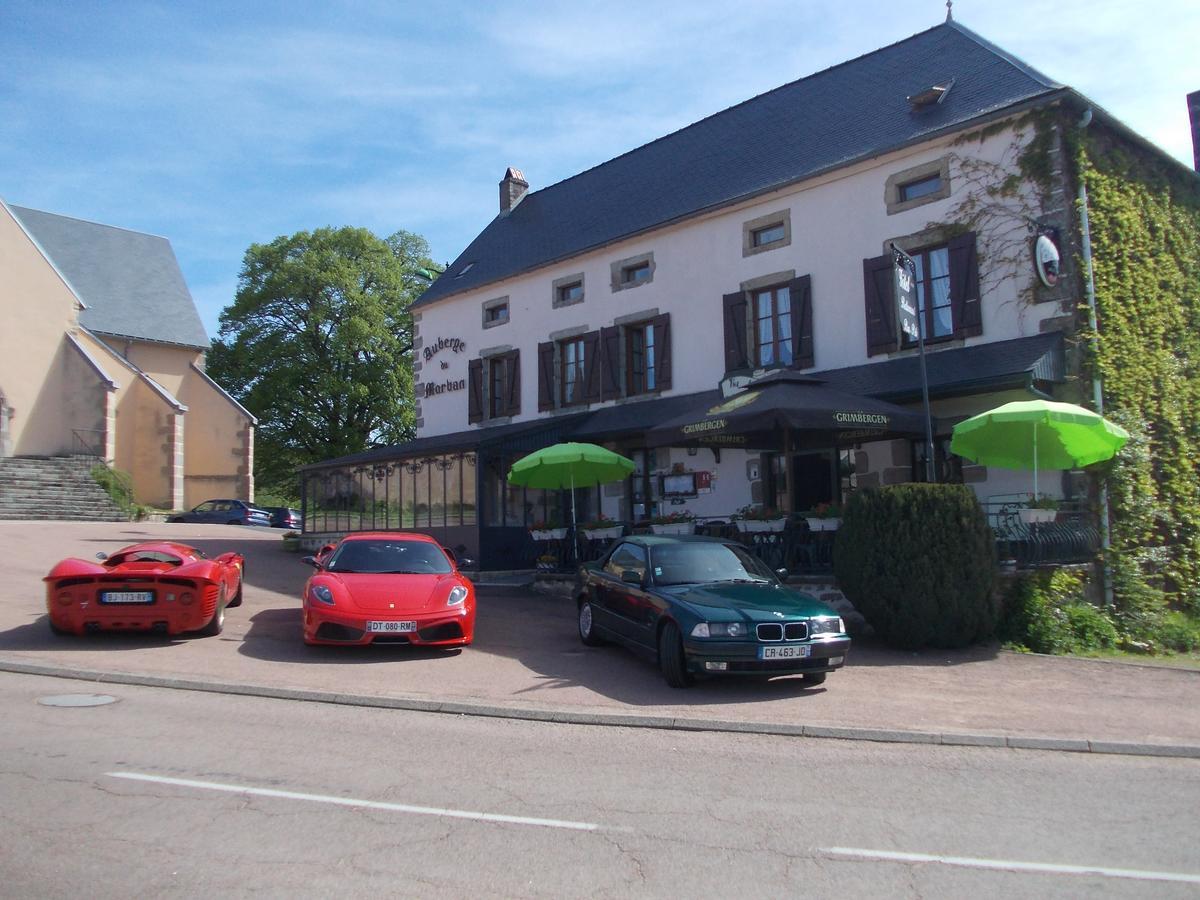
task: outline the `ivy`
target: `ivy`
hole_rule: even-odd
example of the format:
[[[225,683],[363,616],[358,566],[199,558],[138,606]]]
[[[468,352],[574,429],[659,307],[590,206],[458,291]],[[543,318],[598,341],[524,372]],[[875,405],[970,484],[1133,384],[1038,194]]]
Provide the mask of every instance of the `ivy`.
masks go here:
[[[1115,144],[1104,132],[1092,129],[1084,140],[1072,141],[1074,162],[1087,190],[1098,323],[1094,353],[1087,363],[1102,378],[1107,415],[1125,426],[1134,437],[1110,467],[1109,482],[1112,513],[1112,547],[1109,561],[1119,609],[1136,628],[1161,615],[1161,597],[1200,613],[1200,421],[1200,189],[1193,177]]]

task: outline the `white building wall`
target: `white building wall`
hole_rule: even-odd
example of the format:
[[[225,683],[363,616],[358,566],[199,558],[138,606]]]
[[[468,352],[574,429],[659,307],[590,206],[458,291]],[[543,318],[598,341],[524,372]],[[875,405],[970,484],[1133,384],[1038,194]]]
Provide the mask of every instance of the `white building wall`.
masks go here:
[[[812,276],[815,370],[886,360],[886,356],[867,357],[862,259],[881,255],[890,240],[921,232],[931,224],[961,221],[957,209],[967,195],[969,178],[956,159],[962,155],[1012,169],[1017,138],[1011,130],[957,145],[950,139],[887,155],[726,210],[696,218],[461,295],[453,296],[420,310],[419,335],[424,348],[443,338],[461,338],[462,352],[443,350],[421,365],[420,381],[460,381],[465,386],[421,400],[418,437],[433,436],[467,429],[467,363],[487,348],[510,347],[521,350],[521,411],[514,421],[537,419],[537,344],[568,328],[598,329],[623,316],[654,310],[672,315],[673,388],[663,395],[691,393],[715,388],[724,371],[724,339],[721,298],[749,280],[787,271]],[[1041,319],[1058,313],[1057,304],[1023,305],[1018,293],[1032,276],[1030,267],[1014,270],[1009,278],[1000,270],[998,241],[1015,237],[1019,247],[1025,222],[1017,215],[999,217],[1008,221],[1007,234],[981,234],[977,245],[982,283],[983,335],[950,344],[956,347],[1038,334]],[[950,197],[890,215],[884,195],[888,178],[898,172],[950,156]],[[742,253],[743,222],[785,209],[791,211],[791,245],[745,257]],[[645,252],[654,252],[653,282],[614,293],[610,286],[610,263]],[[580,273],[584,276],[585,302],[557,309],[552,308],[554,280]],[[510,321],[492,328],[483,328],[483,303],[507,296]]]

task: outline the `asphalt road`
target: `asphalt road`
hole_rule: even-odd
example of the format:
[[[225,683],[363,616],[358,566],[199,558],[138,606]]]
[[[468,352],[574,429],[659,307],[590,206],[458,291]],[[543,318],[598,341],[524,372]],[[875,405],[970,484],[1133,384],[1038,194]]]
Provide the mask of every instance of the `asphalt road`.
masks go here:
[[[1200,890],[1200,762],[1185,760],[883,744],[568,725],[349,707],[126,686],[102,688],[51,678],[9,674],[0,679],[0,894],[6,897],[391,896],[429,897],[982,896],[1195,897]],[[115,696],[117,703],[91,707],[41,705],[63,695]]]
[[[971,735],[1032,742],[1046,736],[1088,749],[1091,740],[1200,748],[1200,672],[1014,654],[986,646],[951,652],[899,653],[857,643],[844,670],[832,674],[822,688],[806,689],[794,678],[759,680],[712,679],[685,691],[668,688],[654,666],[614,647],[586,649],[577,640],[571,602],[525,590],[480,590],[476,644],[461,652],[421,651],[395,646],[364,649],[303,647],[300,638],[300,591],[310,569],[282,548],[278,530],[204,525],[0,522],[5,574],[0,584],[0,666],[24,664],[67,670],[180,679],[219,686],[306,691],[363,698],[396,698],[429,703],[459,702],[513,715],[604,714],[685,722],[718,721],[754,727],[903,730],[957,737]],[[65,639],[49,633],[40,578],[63,556],[90,556],[155,537],[183,540],[214,554],[233,549],[247,556],[245,604],[229,612],[221,637],[161,640],[150,636],[104,635]]]

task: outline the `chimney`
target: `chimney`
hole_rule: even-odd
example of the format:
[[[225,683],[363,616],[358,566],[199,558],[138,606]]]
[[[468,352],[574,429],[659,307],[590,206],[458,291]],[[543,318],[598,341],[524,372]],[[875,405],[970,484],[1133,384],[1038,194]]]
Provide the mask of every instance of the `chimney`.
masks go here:
[[[521,171],[509,166],[503,179],[499,184],[500,194],[500,215],[505,215],[515,208],[528,190],[528,184]]]
[[[1187,96],[1190,123],[1193,146],[1194,162],[1194,169],[1200,173],[1200,91],[1196,91]]]

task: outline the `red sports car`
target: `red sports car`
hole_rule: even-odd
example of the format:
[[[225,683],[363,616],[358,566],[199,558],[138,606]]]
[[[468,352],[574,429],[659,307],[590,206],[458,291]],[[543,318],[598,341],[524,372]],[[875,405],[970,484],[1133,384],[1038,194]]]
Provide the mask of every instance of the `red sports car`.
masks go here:
[[[80,634],[105,630],[147,630],[170,635],[194,631],[207,636],[221,633],[226,608],[241,605],[244,557],[231,551],[210,560],[202,551],[173,541],[137,543],[108,556],[97,554],[99,562],[70,558],[58,563],[44,579],[50,628],[57,634]]]
[[[317,570],[307,581],[303,596],[303,637],[306,644],[364,644],[382,642],[445,647],[466,646],[472,642],[475,617],[475,594],[473,584],[459,572],[451,555],[434,539],[424,534],[399,532],[363,532],[344,537],[332,551],[304,559]]]

